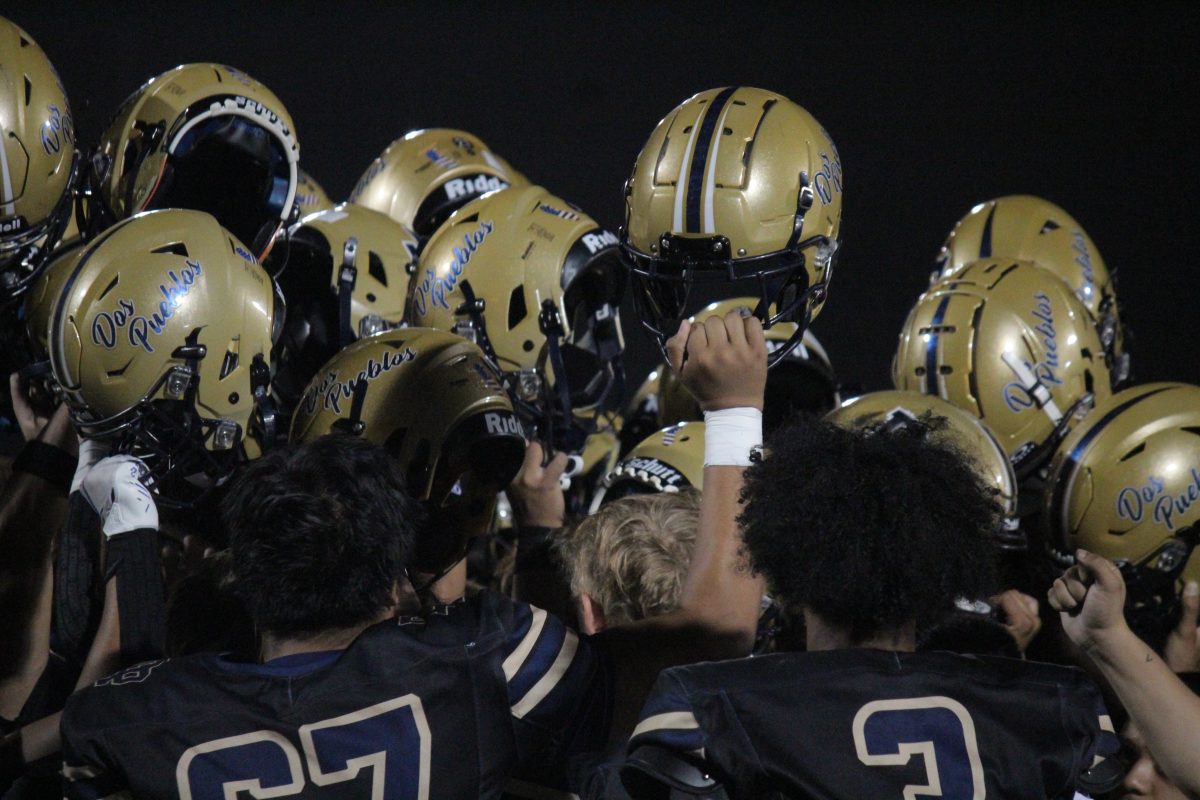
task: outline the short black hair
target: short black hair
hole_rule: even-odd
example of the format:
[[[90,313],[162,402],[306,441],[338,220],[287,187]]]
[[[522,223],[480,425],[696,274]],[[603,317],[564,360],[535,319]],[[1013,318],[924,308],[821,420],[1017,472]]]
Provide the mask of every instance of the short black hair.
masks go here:
[[[772,435],[766,459],[748,469],[743,494],[743,548],[750,564],[786,602],[806,607],[859,640],[913,622],[926,623],[948,609],[956,597],[980,598],[992,585],[995,566],[992,539],[1001,511],[992,491],[983,485],[968,459],[945,444],[929,441],[920,426],[874,431],[848,431],[821,420],[799,417]]]
[[[351,627],[371,620],[393,603],[396,584],[402,579],[417,525],[423,524],[424,510],[408,495],[398,463],[383,448],[356,437],[333,434],[302,445],[284,446],[245,466],[222,504],[222,516],[229,538],[231,561],[230,588],[243,603],[258,629],[279,636],[307,637],[326,630]]]

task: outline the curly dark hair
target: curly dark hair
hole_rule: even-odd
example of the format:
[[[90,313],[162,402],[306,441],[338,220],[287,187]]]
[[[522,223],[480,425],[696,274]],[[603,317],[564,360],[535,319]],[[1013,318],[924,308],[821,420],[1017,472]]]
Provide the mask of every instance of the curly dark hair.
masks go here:
[[[230,589],[243,603],[258,629],[279,636],[302,637],[368,622],[393,603],[397,582],[402,579],[416,529],[424,520],[423,508],[406,494],[403,476],[395,460],[381,447],[355,437],[333,435],[304,444],[282,447],[245,467],[222,503],[222,517],[228,534],[231,560]]]
[[[923,426],[873,431],[848,431],[821,420],[798,418],[771,437],[767,459],[747,470],[740,521],[743,529],[744,552],[751,564],[787,602],[806,607],[859,641],[912,622],[926,623],[948,608],[956,597],[981,597],[992,585],[995,566],[991,537],[1002,511],[967,459],[944,443],[930,441]]]

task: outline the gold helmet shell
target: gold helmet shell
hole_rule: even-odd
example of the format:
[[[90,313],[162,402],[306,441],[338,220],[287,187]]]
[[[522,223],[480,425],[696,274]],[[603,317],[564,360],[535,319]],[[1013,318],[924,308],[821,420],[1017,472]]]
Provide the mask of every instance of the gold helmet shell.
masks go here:
[[[272,281],[242,244],[205,212],[171,209],[139,214],[114,226],[85,247],[66,279],[48,324],[48,346],[53,373],[68,402],[74,422],[85,437],[112,439],[118,452],[131,452],[145,460],[164,500],[184,502],[183,488],[166,482],[173,478],[186,479],[198,474],[220,480],[244,457],[258,455],[257,437],[270,435],[266,403],[275,312]]]
[[[90,206],[92,232],[144,210],[174,207],[206,211],[245,244],[258,260],[266,257],[280,228],[292,218],[298,181],[299,146],[292,119],[280,99],[265,86],[240,70],[220,64],[197,63],[178,66],[148,81],[124,102],[102,137],[92,168],[93,201]]]
[[[299,168],[295,202],[298,209],[297,216],[302,218],[308,215],[333,208],[335,204],[320,184],[305,170]]]
[[[455,210],[485,193],[515,186],[527,186],[529,181],[473,134],[457,129],[434,128],[411,131],[393,142],[368,167],[357,183],[350,197],[350,201],[384,213],[415,231],[424,243]]]
[[[0,17],[0,302],[16,298],[27,289],[59,242],[72,214],[73,187],[77,170],[76,134],[70,106],[58,74],[42,50],[27,32],[4,17]]]
[[[1124,353],[1124,333],[1120,321],[1114,282],[1096,245],[1080,224],[1062,208],[1042,198],[1029,195],[1010,195],[975,205],[952,229],[941,249],[931,282],[954,276],[973,261],[984,258],[1013,258],[1033,262],[1055,274],[1067,283],[1092,315],[1107,353],[1115,385],[1123,384],[1129,375],[1128,355]]]
[[[802,330],[823,305],[840,237],[843,181],[841,161],[830,137],[808,111],[778,93],[747,87],[727,87],[698,92],[667,115],[655,129],[640,153],[626,187],[626,219],[622,234],[622,252],[635,278],[644,324],[661,342],[674,333],[684,316],[691,285],[710,282],[752,288],[756,295],[755,311],[767,327],[782,320],[796,321]],[[783,355],[777,350],[769,364]]]
[[[1111,393],[1109,376],[1098,334],[1085,307],[1059,277],[1031,263],[1008,259],[986,259],[974,262],[953,277],[934,285],[917,300],[904,325],[893,365],[894,388],[939,396],[982,419],[1001,442],[1020,480],[1045,463],[1073,417]]]
[[[701,420],[674,424],[652,434],[637,445],[619,461],[603,482],[592,503],[592,512],[605,502],[630,495],[660,492],[676,492],[689,487],[702,491],[704,471],[705,426]]]
[[[81,242],[77,241],[57,249],[25,296],[23,303],[23,316],[29,341],[31,345],[33,358],[38,362],[48,358],[49,324],[56,304],[62,292],[63,287],[85,249]]]
[[[490,193],[458,209],[426,245],[409,285],[409,323],[454,332],[476,341],[502,372],[522,418],[539,428],[539,436],[570,452],[577,452],[584,438],[567,434],[576,427],[576,410],[604,409],[619,372],[623,344],[618,311],[624,277],[616,258],[616,238],[583,212],[539,186],[523,186]]]
[[[996,499],[1003,509],[1003,527],[997,534],[997,542],[1006,549],[1024,549],[1025,542],[1018,529],[1017,496],[1017,481],[1006,452],[989,429],[980,419],[937,396],[909,391],[886,390],[869,393],[846,401],[826,415],[825,419],[841,427],[856,429],[883,428],[921,423],[928,427],[928,437],[937,441],[944,441],[971,459],[985,485],[993,490]]]
[[[401,224],[383,214],[346,202],[303,218],[289,229],[286,242],[279,245],[264,265],[275,274],[288,310],[276,351],[273,392],[283,411],[289,411],[316,371],[340,349],[365,336],[399,326],[403,322],[409,274],[416,252],[416,236]]]
[[[497,374],[477,346],[455,335],[423,328],[390,330],[354,343],[335,355],[308,385],[293,415],[290,440],[303,443],[331,433],[355,434],[387,448],[401,464],[412,496],[425,502],[433,516],[429,531],[419,538],[415,566],[432,574],[462,556],[468,537],[485,533],[491,520],[497,493],[509,484],[522,464],[525,446],[522,430]]]
[[[1070,554],[1080,547],[1117,561],[1123,567],[1129,588],[1126,615],[1169,617],[1185,581],[1200,581],[1200,552],[1196,548],[1200,515],[1200,387],[1177,383],[1155,383],[1128,388],[1098,402],[1093,410],[1069,432],[1051,461],[1044,509],[1051,545]]]

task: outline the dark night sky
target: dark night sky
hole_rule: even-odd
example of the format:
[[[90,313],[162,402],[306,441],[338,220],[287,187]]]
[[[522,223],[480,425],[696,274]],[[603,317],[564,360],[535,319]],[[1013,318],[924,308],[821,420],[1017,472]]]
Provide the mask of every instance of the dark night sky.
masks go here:
[[[180,62],[217,61],[240,67],[273,88],[297,122],[302,164],[339,200],[370,161],[396,136],[414,127],[449,126],[472,130],[526,174],[613,227],[620,223],[622,187],[639,149],[659,118],[696,90],[735,83],[772,87],[805,106],[827,127],[839,147],[846,175],[843,254],[827,305],[814,327],[843,379],[885,389],[898,328],[927,279],[935,253],[952,223],[977,201],[1008,193],[1038,193],[1062,205],[1084,225],[1119,278],[1119,300],[1135,337],[1130,346],[1138,379],[1200,381],[1197,254],[1200,170],[1195,129],[1200,4],[1056,4],[1009,6],[995,3],[694,5],[614,3],[501,4],[233,3],[73,3],[9,0],[2,12],[27,28],[55,62],[68,89],[82,140],[93,143],[118,103],[144,80]],[[627,318],[626,327],[636,374],[648,369],[651,349]]]

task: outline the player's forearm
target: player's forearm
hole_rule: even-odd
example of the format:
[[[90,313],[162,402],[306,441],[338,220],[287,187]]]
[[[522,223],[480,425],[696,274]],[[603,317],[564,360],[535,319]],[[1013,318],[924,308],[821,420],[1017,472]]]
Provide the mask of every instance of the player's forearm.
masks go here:
[[[1127,627],[1123,626],[1093,644],[1087,652],[1115,691],[1131,717],[1136,722],[1155,761],[1174,782],[1189,793],[1200,793],[1200,699],[1170,669],[1158,656]]]
[[[711,466],[705,468],[698,534],[689,571],[682,590],[680,610],[688,619],[714,632],[714,644],[732,649],[725,657],[747,654],[753,645],[763,587],[761,580],[742,565],[737,517],[741,510],[740,496],[745,468],[733,466]]]

